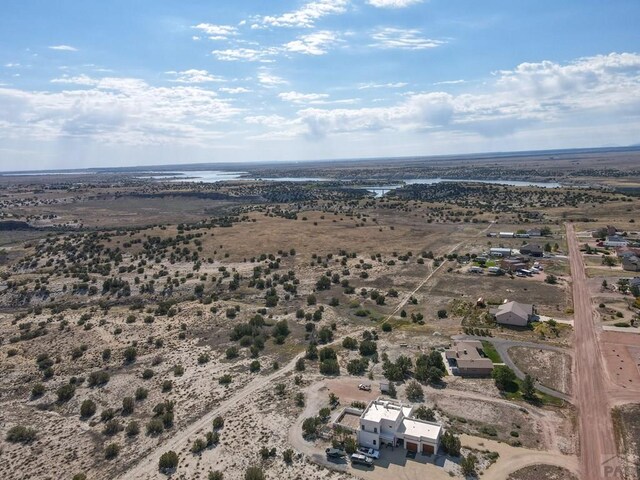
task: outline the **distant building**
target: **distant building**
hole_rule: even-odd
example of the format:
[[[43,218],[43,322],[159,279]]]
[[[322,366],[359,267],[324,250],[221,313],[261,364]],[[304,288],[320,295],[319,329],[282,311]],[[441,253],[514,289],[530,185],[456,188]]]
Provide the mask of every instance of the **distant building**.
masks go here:
[[[632,271],[636,272],[640,271],[640,257],[633,255],[634,256],[622,257],[622,266],[625,271]]]
[[[378,398],[370,403],[361,415],[359,422],[358,441],[360,445],[371,448],[380,449],[382,443],[390,444],[394,446],[403,446],[407,451],[418,452],[427,455],[431,455],[438,452],[440,437],[443,431],[441,423],[418,420],[412,416],[413,407],[396,401],[382,399]]]
[[[512,250],[511,248],[494,247],[490,249],[490,255],[494,257],[507,257],[511,256]]]
[[[500,232],[498,236],[501,238],[514,238],[514,232]]]
[[[608,236],[604,242],[604,246],[609,247],[624,247],[628,246],[628,241],[626,238],[616,235],[612,236]]]
[[[513,272],[523,268],[525,269],[529,266],[523,258],[519,257],[520,258],[506,258],[500,261],[500,265],[502,269],[508,272]]]
[[[492,361],[481,354],[482,350],[482,342],[473,340],[471,341],[456,341],[451,348],[445,351],[445,356],[451,367],[454,374],[459,374],[463,376],[481,376],[490,375],[493,369],[493,365]]]
[[[629,286],[632,287],[640,287],[640,277],[635,277],[629,280]]]
[[[624,247],[619,247],[616,252],[618,257],[622,258],[627,257],[636,256],[640,256],[640,248]]]
[[[520,250],[521,253],[527,255],[534,257],[542,257],[544,252],[542,247],[540,245],[534,244],[528,244],[521,247]]]
[[[541,237],[542,235],[542,233],[540,229],[531,229],[527,231],[527,232],[530,237]]]
[[[497,323],[505,325],[520,326],[526,326],[533,315],[533,305],[511,301],[501,305],[497,308],[492,310],[491,313],[495,316]]]

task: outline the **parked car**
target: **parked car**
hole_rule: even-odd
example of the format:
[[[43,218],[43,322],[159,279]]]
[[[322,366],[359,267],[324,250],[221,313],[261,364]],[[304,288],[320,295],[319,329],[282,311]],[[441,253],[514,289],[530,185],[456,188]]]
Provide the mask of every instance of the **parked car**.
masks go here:
[[[364,455],[373,459],[379,459],[380,454],[379,451],[372,448],[361,447],[358,449],[358,453],[360,453]]]
[[[357,464],[365,466],[372,466],[373,464],[373,459],[362,454],[359,453],[355,453],[351,455],[351,460],[352,464]]]
[[[330,458],[339,458],[345,456],[346,454],[343,450],[335,448],[327,448],[325,451],[327,457]]]
[[[367,391],[371,391],[371,385],[369,384],[359,384],[358,388],[361,390]]]

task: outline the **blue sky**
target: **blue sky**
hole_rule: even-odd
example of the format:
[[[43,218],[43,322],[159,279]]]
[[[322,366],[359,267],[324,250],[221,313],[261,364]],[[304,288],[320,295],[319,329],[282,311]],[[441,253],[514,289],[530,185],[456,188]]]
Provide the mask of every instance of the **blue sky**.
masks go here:
[[[107,2],[59,0],[23,0],[0,5],[0,170],[230,161],[257,161],[446,154],[573,147],[626,145],[640,143],[640,3],[636,0],[597,1],[355,0],[212,1],[114,0]]]

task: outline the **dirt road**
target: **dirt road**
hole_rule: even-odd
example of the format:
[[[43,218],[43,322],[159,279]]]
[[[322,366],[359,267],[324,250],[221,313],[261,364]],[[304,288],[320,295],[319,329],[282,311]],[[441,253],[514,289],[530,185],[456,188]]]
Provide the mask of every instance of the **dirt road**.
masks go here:
[[[601,480],[601,463],[616,454],[616,449],[608,399],[608,391],[606,387],[604,367],[596,330],[597,326],[594,318],[591,300],[589,293],[583,260],[580,252],[573,225],[567,223],[566,228],[573,287],[574,313],[575,353],[574,386],[575,402],[579,412],[580,456],[581,480]]]

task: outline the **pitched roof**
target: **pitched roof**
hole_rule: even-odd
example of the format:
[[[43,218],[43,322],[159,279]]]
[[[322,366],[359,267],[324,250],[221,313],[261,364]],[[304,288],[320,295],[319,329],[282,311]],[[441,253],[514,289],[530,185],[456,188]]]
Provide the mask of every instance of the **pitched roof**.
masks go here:
[[[522,318],[528,318],[533,312],[533,306],[530,304],[525,304],[513,301],[500,305],[497,309],[496,315],[499,315],[511,312]]]

